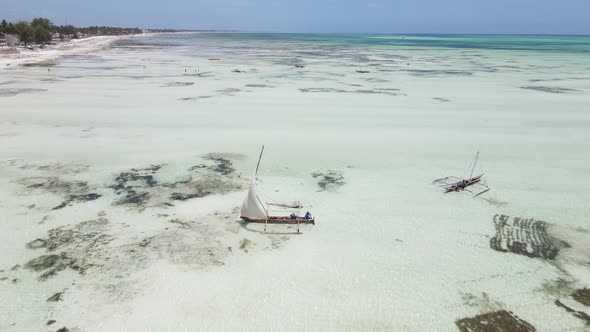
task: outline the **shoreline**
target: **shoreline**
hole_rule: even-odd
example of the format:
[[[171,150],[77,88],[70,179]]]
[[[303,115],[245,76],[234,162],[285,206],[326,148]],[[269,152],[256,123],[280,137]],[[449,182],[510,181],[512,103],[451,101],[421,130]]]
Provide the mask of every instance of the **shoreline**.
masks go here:
[[[95,36],[86,38],[70,40],[66,42],[60,42],[56,45],[48,45],[43,49],[36,49],[32,50],[20,48],[8,47],[3,49],[14,49],[18,53],[6,54],[0,53],[0,69],[9,69],[18,66],[26,66],[40,64],[44,62],[49,62],[54,61],[65,55],[77,55],[84,54],[99,50],[107,47],[115,41],[130,38],[137,36],[143,36],[147,34],[139,35],[109,36]]]

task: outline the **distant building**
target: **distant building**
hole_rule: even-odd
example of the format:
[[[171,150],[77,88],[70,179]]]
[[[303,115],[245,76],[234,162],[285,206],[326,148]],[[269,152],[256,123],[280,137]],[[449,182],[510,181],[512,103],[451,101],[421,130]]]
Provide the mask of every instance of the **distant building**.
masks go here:
[[[7,42],[6,35],[2,33],[0,33],[0,45],[5,46],[3,45],[7,45]]]

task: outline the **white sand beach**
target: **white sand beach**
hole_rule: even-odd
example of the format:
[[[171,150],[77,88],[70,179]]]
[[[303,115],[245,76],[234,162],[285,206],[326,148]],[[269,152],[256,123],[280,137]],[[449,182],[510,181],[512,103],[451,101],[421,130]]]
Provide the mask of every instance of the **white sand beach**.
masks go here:
[[[0,48],[0,50],[7,50],[9,49],[16,50],[16,53],[6,52],[6,54],[0,53],[0,70],[12,66],[33,65],[41,63],[51,64],[61,57],[71,55],[81,55],[97,51],[106,47],[114,41],[126,38],[131,38],[134,36],[95,36],[86,38],[74,39],[68,41],[60,42],[56,45],[48,45],[43,48],[28,49],[20,47],[18,48],[7,47]]]
[[[35,61],[53,59],[51,54],[82,55],[61,57],[50,67],[13,65],[0,71],[0,253],[0,331],[52,331],[64,327],[71,331],[458,331],[463,319],[506,310],[540,331],[585,331],[587,322],[556,304],[590,315],[590,308],[571,295],[590,286],[589,168],[590,114],[590,62],[584,54],[552,51],[347,44],[236,34],[169,34],[121,40],[100,51],[89,51],[112,42],[112,38],[96,38],[67,49],[47,51]],[[267,201],[300,201],[317,219],[317,225],[303,225],[298,236],[293,226],[271,225],[265,234],[262,226],[235,222],[262,145],[266,146],[259,173],[259,190]],[[492,191],[476,198],[466,192],[445,194],[431,180],[450,175],[465,176],[477,151],[481,151],[478,165]],[[526,251],[518,251],[516,242],[525,243]]]

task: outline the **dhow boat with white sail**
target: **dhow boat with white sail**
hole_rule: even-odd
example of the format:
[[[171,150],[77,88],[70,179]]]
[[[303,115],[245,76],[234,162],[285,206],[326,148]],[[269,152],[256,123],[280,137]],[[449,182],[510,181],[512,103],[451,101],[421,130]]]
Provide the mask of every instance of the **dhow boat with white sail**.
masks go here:
[[[240,217],[244,222],[253,223],[264,223],[266,233],[266,224],[296,224],[298,234],[300,224],[311,224],[315,225],[315,219],[308,210],[303,217],[300,214],[303,207],[299,202],[287,203],[265,203],[260,197],[257,192],[256,183],[256,179],[264,149],[263,145],[260,155],[255,173],[252,179],[247,193],[240,210]],[[279,209],[283,213],[278,213],[279,211],[271,211],[271,207]]]

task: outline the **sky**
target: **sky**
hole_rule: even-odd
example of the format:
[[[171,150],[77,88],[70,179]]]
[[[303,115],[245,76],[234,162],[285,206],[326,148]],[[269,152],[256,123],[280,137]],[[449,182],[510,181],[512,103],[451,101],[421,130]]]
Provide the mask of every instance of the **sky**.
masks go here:
[[[369,33],[429,33],[452,34],[579,34],[590,35],[590,0],[365,0],[169,0],[165,1],[115,0],[90,1],[84,0],[28,0],[24,1],[0,0],[0,18],[8,21],[27,20],[39,16],[49,18],[58,25],[67,23],[79,26],[105,25],[126,27],[192,29],[233,30],[265,32]]]

